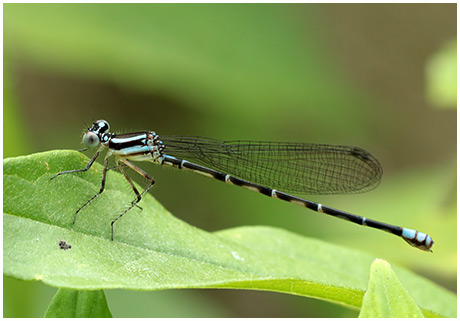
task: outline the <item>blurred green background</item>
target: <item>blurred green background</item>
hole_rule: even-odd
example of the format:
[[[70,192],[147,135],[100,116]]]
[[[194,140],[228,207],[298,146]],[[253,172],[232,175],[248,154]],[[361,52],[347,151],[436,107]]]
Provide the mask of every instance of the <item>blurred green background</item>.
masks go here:
[[[202,177],[149,164],[140,164],[157,182],[151,193],[174,215],[195,226],[210,231],[245,225],[270,225],[370,252],[376,256],[406,267],[455,292],[457,267],[456,198],[456,4],[4,4],[4,158],[54,149],[79,149],[85,124],[98,119],[109,120],[112,131],[153,130],[160,134],[200,135],[228,140],[240,139],[326,143],[361,146],[376,155],[385,170],[380,188],[365,194],[342,196],[307,196],[311,200],[361,215],[429,233],[435,241],[433,255],[413,249],[396,237],[348,223]],[[278,293],[224,290],[183,290],[148,292],[109,290],[106,294],[113,316],[120,317],[353,317],[359,313],[326,302]],[[4,317],[41,317],[56,290],[39,282],[25,282],[4,277]]]

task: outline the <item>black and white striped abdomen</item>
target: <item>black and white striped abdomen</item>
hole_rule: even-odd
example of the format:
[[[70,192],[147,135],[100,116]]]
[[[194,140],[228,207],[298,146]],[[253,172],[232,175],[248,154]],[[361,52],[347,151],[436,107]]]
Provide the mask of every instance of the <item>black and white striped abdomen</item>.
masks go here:
[[[267,196],[290,202],[294,204],[309,208],[318,211],[318,204],[313,202],[308,201],[280,191],[261,185],[250,182],[222,172],[218,171],[196,164],[164,154],[162,165],[165,165],[194,172],[207,177],[216,179],[226,183],[242,187],[246,189],[260,193]]]

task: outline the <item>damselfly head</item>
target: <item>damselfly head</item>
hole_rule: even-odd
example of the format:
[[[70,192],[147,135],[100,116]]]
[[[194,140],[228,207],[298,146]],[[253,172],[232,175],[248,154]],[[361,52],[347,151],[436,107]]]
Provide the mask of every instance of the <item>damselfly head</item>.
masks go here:
[[[110,127],[107,121],[103,120],[100,120],[93,122],[93,126],[87,129],[89,130],[84,134],[83,139],[83,144],[87,146],[89,148],[93,148],[98,147],[100,143],[103,139],[102,140],[102,136],[106,134],[110,128]]]
[[[109,123],[107,121],[103,120],[100,120],[93,122],[93,127],[88,130],[96,133],[97,134],[102,134],[106,132],[110,129]]]

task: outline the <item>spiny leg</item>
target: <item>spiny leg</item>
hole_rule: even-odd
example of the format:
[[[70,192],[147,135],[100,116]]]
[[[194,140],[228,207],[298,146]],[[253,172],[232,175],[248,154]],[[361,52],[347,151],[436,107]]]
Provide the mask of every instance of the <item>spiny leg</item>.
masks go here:
[[[65,174],[81,172],[85,172],[85,171],[89,170],[89,169],[95,161],[98,156],[99,156],[99,152],[96,152],[89,162],[88,163],[84,169],[74,170],[72,170],[61,172],[57,174],[51,178],[49,179],[51,180],[57,177],[58,176]]]
[[[153,186],[155,182],[153,178],[151,177],[144,171],[127,160],[123,159],[117,162],[117,163],[120,170],[128,181],[137,197],[132,201],[131,206],[127,209],[115,219],[111,223],[111,230],[112,232],[111,239],[113,242],[114,229],[113,227],[114,223],[135,206],[137,206],[137,203],[141,200],[143,195]],[[150,182],[146,189],[140,194],[132,181],[126,173],[123,167],[123,163],[138,173]]]
[[[108,171],[120,168],[118,166],[120,165],[115,165],[113,166],[112,166],[107,169]],[[142,207],[138,206],[140,205],[135,204],[135,206],[141,210],[143,210]],[[122,166],[127,166],[124,164],[122,164]]]
[[[150,184],[141,194],[141,198],[155,183],[155,182],[153,178],[140,168],[136,166],[127,160],[122,160],[123,163],[135,171],[140,175],[150,182]]]
[[[104,161],[104,166],[102,178],[101,187],[99,192],[97,193],[91,198],[82,206],[76,211],[74,219],[73,224],[75,224],[77,216],[77,215],[79,212],[81,210],[92,201],[101,194],[104,190],[105,186],[107,169],[108,165],[108,159],[107,157]]]

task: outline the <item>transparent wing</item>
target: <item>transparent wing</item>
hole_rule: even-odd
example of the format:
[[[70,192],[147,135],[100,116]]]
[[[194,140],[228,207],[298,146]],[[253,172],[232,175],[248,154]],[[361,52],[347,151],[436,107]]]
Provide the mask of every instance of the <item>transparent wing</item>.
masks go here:
[[[229,174],[248,181],[290,193],[303,194],[342,194],[363,192],[371,190],[379,184],[383,170],[376,158],[365,150],[357,147],[301,143],[294,143],[239,141],[222,141],[208,138],[184,136],[161,136],[160,138],[166,147],[163,153]]]

